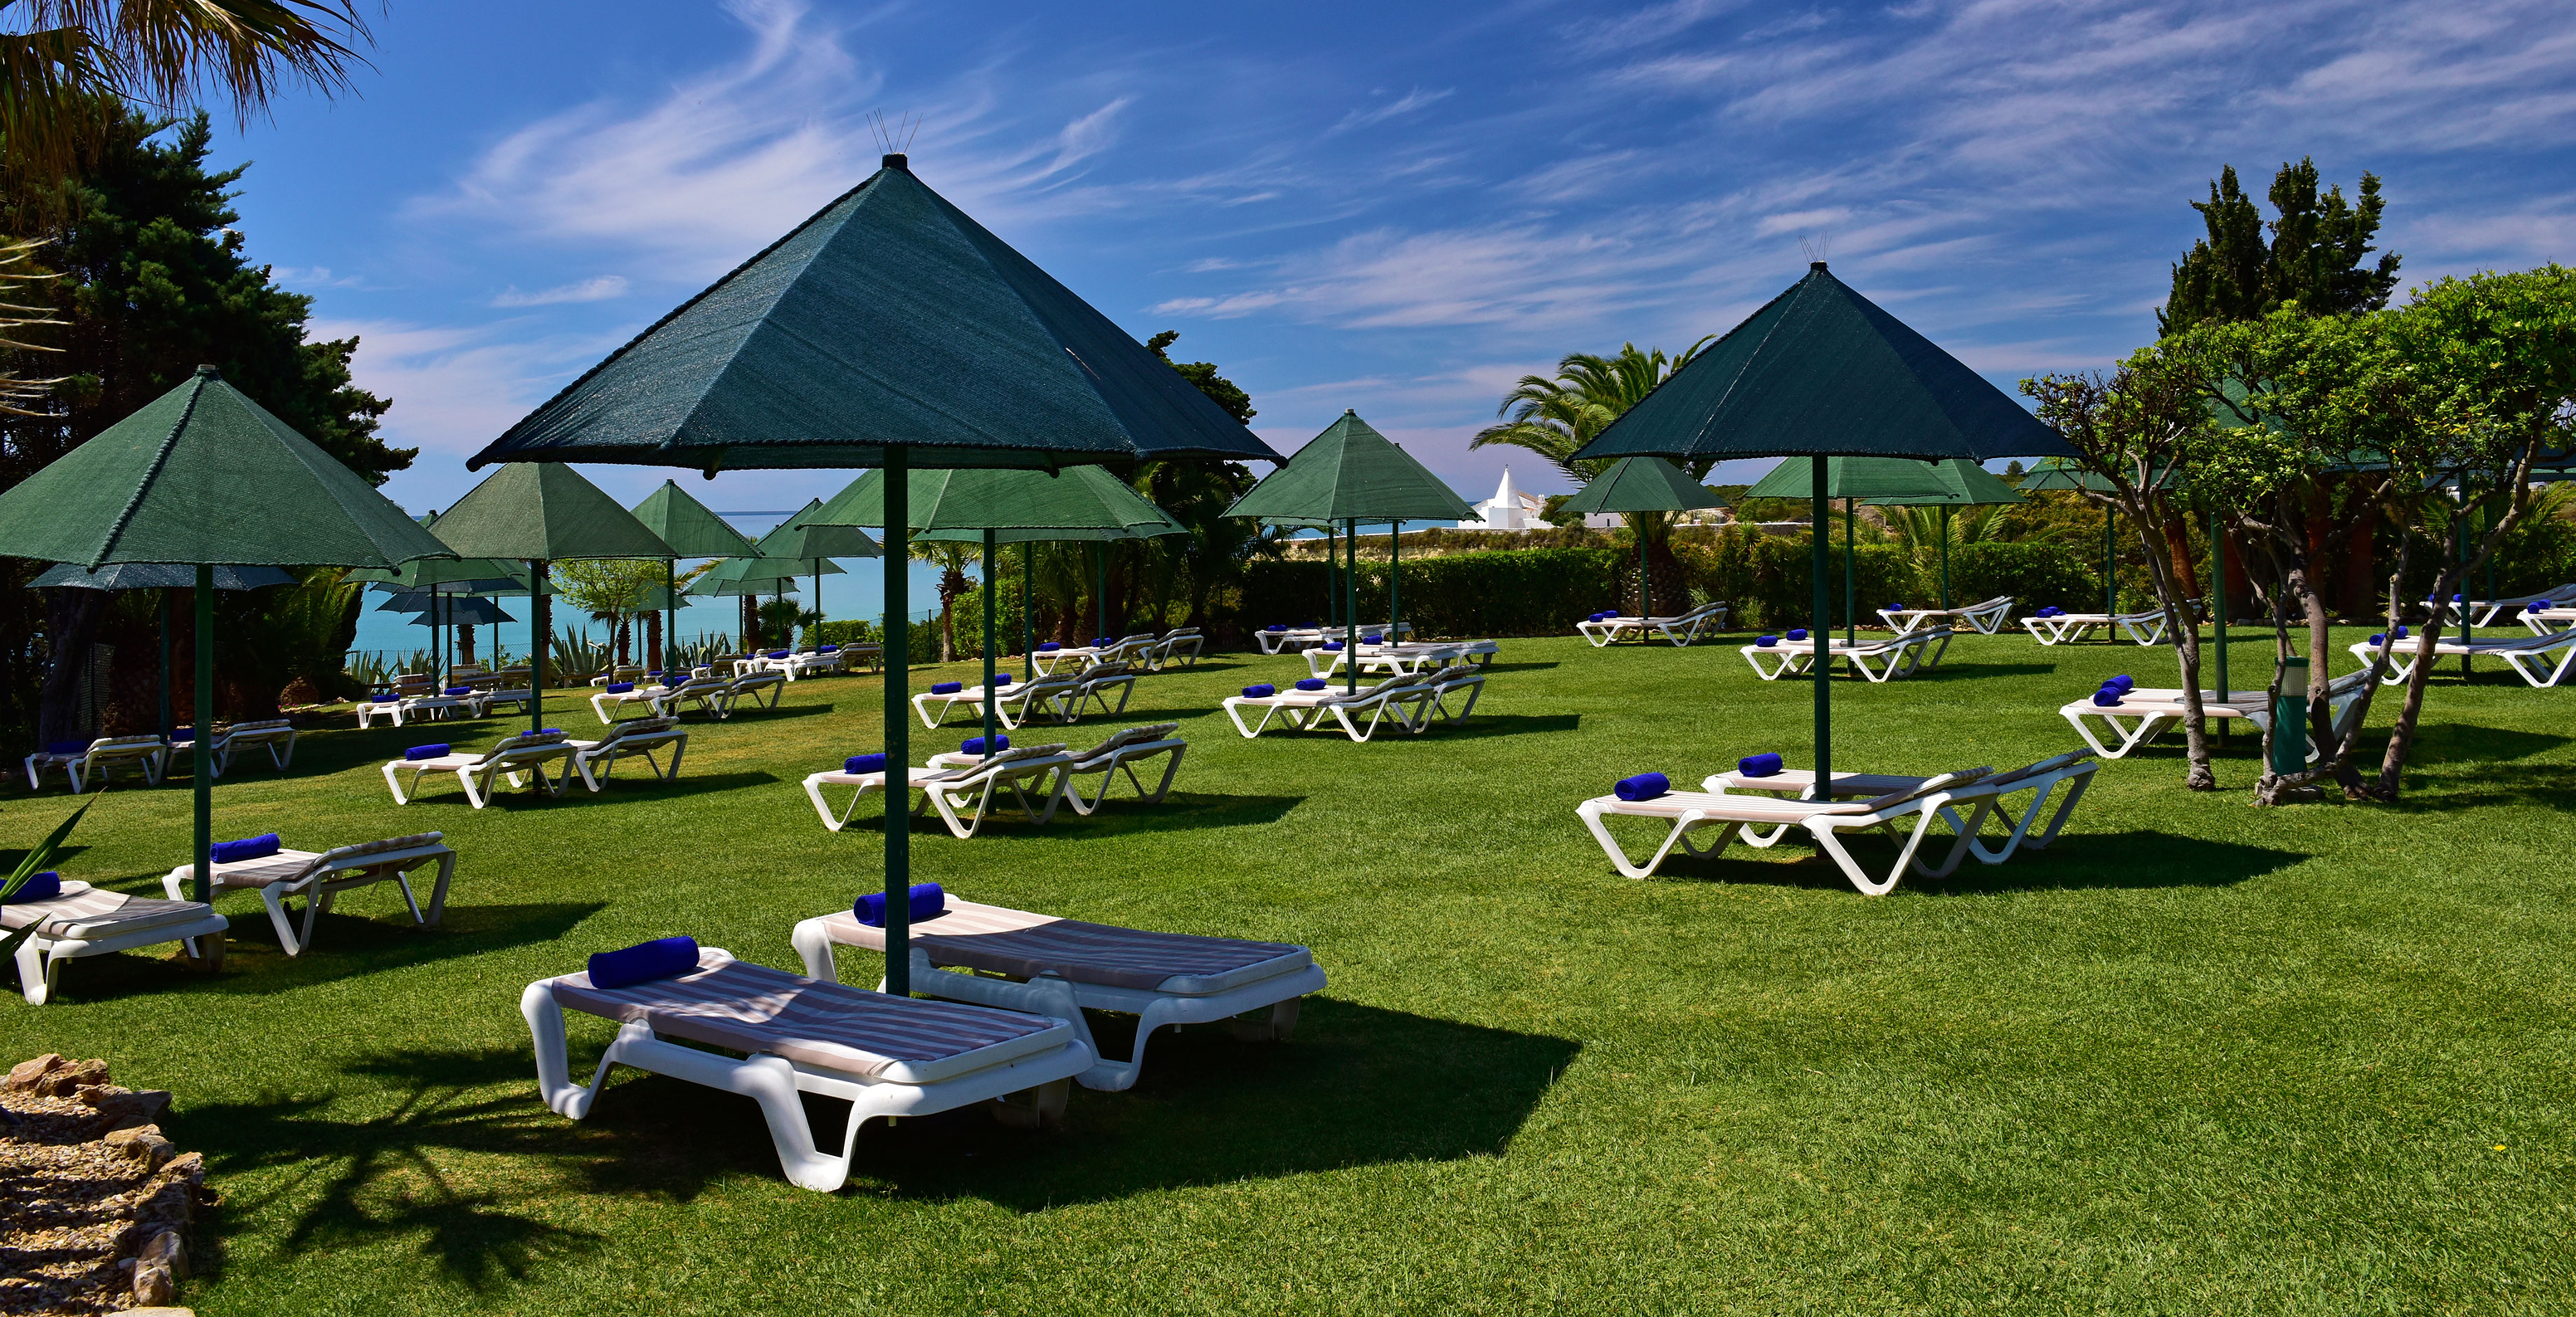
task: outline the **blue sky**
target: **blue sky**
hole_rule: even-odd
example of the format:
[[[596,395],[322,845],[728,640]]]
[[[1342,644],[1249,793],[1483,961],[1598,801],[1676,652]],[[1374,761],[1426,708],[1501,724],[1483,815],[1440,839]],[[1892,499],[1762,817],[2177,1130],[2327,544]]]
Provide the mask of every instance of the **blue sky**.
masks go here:
[[[2003,385],[2032,372],[2099,366],[2150,338],[2171,262],[2199,230],[2188,203],[2227,162],[2260,188],[2280,161],[2311,153],[2333,181],[2378,171],[2391,202],[2384,240],[2412,279],[2566,258],[2576,233],[2576,9],[2541,3],[1920,3],[1844,8],[1741,4],[1216,5],[412,3],[387,11],[354,96],[298,99],[218,143],[218,161],[253,160],[240,205],[252,252],[316,301],[317,329],[361,336],[360,380],[393,400],[389,436],[424,453],[387,491],[411,507],[444,506],[471,484],[461,460],[597,358],[877,166],[871,112],[914,118],[913,171],[1139,336],[1173,327],[1184,359],[1214,359],[1257,400],[1256,429],[1284,452],[1352,406],[1475,500],[1509,459],[1529,487],[1564,488],[1532,457],[1465,446],[1514,380],[1571,351],[1685,343],[1729,327],[1826,253],[1838,275]],[[790,508],[840,483],[826,474],[744,472],[689,486],[719,508]],[[659,469],[585,469],[629,502],[664,477]]]

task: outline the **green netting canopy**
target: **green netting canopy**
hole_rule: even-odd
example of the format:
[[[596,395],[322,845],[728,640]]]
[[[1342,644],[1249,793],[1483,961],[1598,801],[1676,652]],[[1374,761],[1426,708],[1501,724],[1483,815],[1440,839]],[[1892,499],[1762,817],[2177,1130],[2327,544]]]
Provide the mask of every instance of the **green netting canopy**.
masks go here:
[[[1475,518],[1476,510],[1412,457],[1349,410],[1231,505],[1223,516],[1305,519],[1340,523]]]
[[[797,577],[817,574],[810,560],[771,558],[731,558],[722,561],[695,577],[685,589],[686,594],[712,596],[792,592]],[[821,563],[820,575],[844,574],[844,570],[827,559]]]
[[[116,563],[92,571],[73,564],[59,564],[44,571],[28,583],[30,588],[77,588],[116,592],[143,589],[195,588],[198,573],[193,565]],[[213,588],[224,591],[244,591],[294,583],[295,577],[280,569],[267,567],[214,565]]]
[[[889,155],[879,171],[609,356],[474,457],[468,467],[504,460],[642,463],[700,469],[878,467],[895,444],[919,467],[1044,466],[1187,455],[1279,461],[1268,446],[1118,326],[917,179],[902,155]]]
[[[980,538],[983,530],[995,530],[1002,541],[1109,538],[1179,533],[1184,529],[1127,484],[1103,469],[1085,466],[1053,473],[1003,470],[949,470],[915,473],[907,482],[908,530],[930,538]],[[803,518],[812,525],[885,526],[883,472],[870,470]]]
[[[841,557],[877,557],[882,554],[878,544],[855,526],[815,522],[810,519],[823,507],[820,499],[815,499],[756,543],[760,557],[808,560]]]
[[[602,490],[569,467],[558,463],[529,462],[504,464],[438,518],[433,533],[460,555],[536,562],[584,559],[653,559],[674,557],[672,548]]]
[[[754,543],[668,478],[632,510],[637,519],[662,540],[679,558],[758,557]]]
[[[1873,505],[1955,507],[2009,504],[2020,501],[2022,494],[1976,462],[1961,457],[1930,464],[1931,476],[1945,488],[1942,494],[1908,494],[1867,496],[1862,501]]]
[[[1845,456],[1825,458],[1826,497],[1833,499],[1856,499],[1873,502],[1900,497],[1936,497],[1948,494],[1950,487],[1940,477],[1934,464],[1920,460]],[[1813,478],[1810,459],[1796,458],[1778,464],[1746,490],[1744,497],[1810,498]]]
[[[1679,511],[1728,506],[1722,498],[1673,463],[1660,457],[1620,458],[1560,505],[1563,512],[1579,514]],[[1653,615],[1643,535],[1637,541],[1641,617]]]

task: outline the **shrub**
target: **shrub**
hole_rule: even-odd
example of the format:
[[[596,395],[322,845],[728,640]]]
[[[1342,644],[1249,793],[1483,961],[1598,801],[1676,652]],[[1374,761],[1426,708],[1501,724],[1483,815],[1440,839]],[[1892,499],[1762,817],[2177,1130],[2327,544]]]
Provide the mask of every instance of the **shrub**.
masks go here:
[[[2016,615],[2024,615],[2037,607],[2053,605],[2076,611],[2098,610],[2104,595],[2099,565],[2062,543],[2051,541],[1984,541],[1955,547],[1951,559],[1951,594],[1954,602],[1966,604],[2009,593],[2016,599]],[[2124,599],[2136,599],[2138,608],[2151,607],[2154,595],[2141,581],[2124,581]],[[2134,586],[2140,593],[2127,593]]]
[[[1600,547],[1465,552],[1405,561],[1401,568],[1402,619],[1413,624],[1418,636],[1463,638],[1566,633],[1576,620],[1617,600],[1631,559],[1621,551]],[[1318,623],[1326,617],[1327,566],[1314,561],[1261,561],[1250,564],[1243,587],[1240,620],[1249,630],[1277,623]],[[1359,617],[1385,621],[1390,608],[1388,563],[1362,560],[1357,590]]]
[[[1808,537],[1769,536],[1751,543],[1745,590],[1737,598],[1737,616],[1743,624],[1777,628],[1808,624],[1812,613],[1812,544]],[[1931,598],[1934,584],[1901,545],[1862,543],[1854,559],[1857,615],[1864,624],[1879,625],[1875,610],[1892,600],[1918,604]],[[1843,625],[1845,545],[1828,540],[1829,624]]]

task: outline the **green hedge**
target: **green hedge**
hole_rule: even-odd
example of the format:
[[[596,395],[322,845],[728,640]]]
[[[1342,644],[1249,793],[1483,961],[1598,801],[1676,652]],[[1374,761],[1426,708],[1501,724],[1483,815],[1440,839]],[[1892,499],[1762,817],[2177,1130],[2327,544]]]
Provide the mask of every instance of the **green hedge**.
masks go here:
[[[2064,544],[2046,541],[1995,541],[1966,544],[1953,550],[1951,566],[1951,595],[1955,603],[1967,604],[2010,593],[2016,600],[2015,616],[2024,616],[2038,607],[2054,605],[2075,612],[2099,610],[2105,598],[2098,557],[2089,557]],[[2123,579],[2122,608],[2139,609],[2155,607],[2154,596],[2141,568],[2135,581]]]
[[[1599,547],[1465,552],[1407,561],[1401,565],[1403,619],[1413,624],[1418,635],[1463,638],[1567,633],[1577,619],[1616,603],[1630,559],[1618,550]],[[1317,623],[1327,618],[1328,567],[1320,561],[1259,561],[1248,565],[1238,618],[1248,631],[1274,623]],[[1390,606],[1387,562],[1362,562],[1357,593],[1361,618],[1385,620]]]
[[[1776,628],[1806,625],[1812,616],[1812,545],[1806,537],[1774,537],[1760,539],[1752,544],[1746,584],[1735,602],[1737,619],[1740,625]],[[1887,602],[1929,603],[1936,591],[1904,549],[1896,544],[1860,544],[1854,557],[1857,617],[1862,625],[1882,625],[1875,611]],[[1829,540],[1828,555],[1829,625],[1841,626],[1845,620],[1845,546]]]

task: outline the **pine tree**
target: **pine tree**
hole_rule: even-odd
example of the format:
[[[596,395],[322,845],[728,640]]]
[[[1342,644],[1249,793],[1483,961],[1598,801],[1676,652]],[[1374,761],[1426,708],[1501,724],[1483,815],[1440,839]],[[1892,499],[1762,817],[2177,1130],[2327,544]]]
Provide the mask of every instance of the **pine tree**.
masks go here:
[[[2169,301],[2158,313],[2160,335],[2203,323],[2256,320],[2293,301],[2312,314],[2338,315],[2382,309],[2396,286],[2401,256],[2384,253],[2374,267],[2364,267],[2385,210],[2378,177],[2365,171],[2358,184],[2358,204],[2347,202],[2338,185],[2318,195],[2319,176],[2311,158],[2280,166],[2268,196],[2278,216],[2267,226],[2230,165],[2211,186],[2209,201],[2191,203],[2202,214],[2207,232],[2173,268]]]

